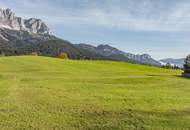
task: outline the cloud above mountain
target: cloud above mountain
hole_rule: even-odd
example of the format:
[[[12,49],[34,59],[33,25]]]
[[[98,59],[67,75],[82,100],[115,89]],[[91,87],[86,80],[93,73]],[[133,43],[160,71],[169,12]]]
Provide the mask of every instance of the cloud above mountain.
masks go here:
[[[141,31],[162,31],[166,32],[175,31],[189,31],[190,25],[190,0],[161,0],[157,1],[155,0],[73,0],[67,1],[69,0],[42,0],[8,0],[4,1],[0,0],[0,6],[14,8],[18,12],[22,12],[21,15],[25,16],[27,13],[30,17],[35,16],[41,17],[48,21],[50,25],[51,24],[64,24],[70,26],[79,26],[84,25],[99,26],[107,28],[112,28],[124,30]],[[19,7],[20,8],[16,8],[15,5]]]

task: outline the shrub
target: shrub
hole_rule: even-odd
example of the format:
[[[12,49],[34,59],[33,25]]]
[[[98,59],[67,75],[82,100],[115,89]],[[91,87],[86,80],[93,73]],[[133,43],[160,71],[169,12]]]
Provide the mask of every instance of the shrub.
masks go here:
[[[62,53],[59,54],[59,58],[64,59],[69,59],[69,58],[67,54],[62,52]]]

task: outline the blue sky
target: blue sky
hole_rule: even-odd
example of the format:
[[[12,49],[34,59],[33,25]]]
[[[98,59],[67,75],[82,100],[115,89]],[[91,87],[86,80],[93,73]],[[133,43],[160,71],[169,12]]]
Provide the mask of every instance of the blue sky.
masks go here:
[[[17,15],[25,18],[34,17],[40,18],[48,24],[53,34],[70,41],[74,43],[86,43],[95,45],[100,44],[109,44],[124,51],[138,54],[147,53],[157,59],[172,57],[177,58],[185,57],[186,55],[190,53],[190,0],[0,0],[0,8],[11,8]]]

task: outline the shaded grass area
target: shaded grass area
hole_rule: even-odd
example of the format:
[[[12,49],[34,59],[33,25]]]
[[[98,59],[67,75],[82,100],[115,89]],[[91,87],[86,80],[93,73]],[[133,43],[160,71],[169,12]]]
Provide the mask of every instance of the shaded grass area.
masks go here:
[[[130,130],[174,130],[186,130],[190,129],[190,79],[180,78],[181,71],[163,69],[159,68],[125,63],[105,61],[79,61],[65,60],[43,57],[38,57],[22,56],[20,57],[6,57],[0,58],[0,129],[57,129],[74,130],[78,129],[85,130],[93,130],[98,129],[111,130],[109,129],[121,130],[125,129]]]

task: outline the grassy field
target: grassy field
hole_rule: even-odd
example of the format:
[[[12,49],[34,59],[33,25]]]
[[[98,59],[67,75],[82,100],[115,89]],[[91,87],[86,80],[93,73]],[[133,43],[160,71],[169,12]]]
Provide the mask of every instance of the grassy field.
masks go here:
[[[21,129],[33,129],[46,130],[50,129],[81,130],[111,130],[109,129],[118,130],[190,130],[190,79],[187,79],[180,77],[181,71],[173,70],[169,70],[153,67],[116,62],[104,61],[79,61],[65,60],[53,58],[29,56],[22,56],[18,57],[4,57],[0,58],[0,129],[4,130]]]

